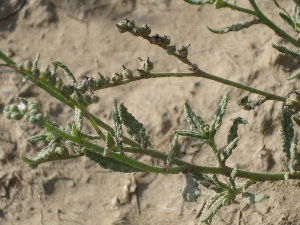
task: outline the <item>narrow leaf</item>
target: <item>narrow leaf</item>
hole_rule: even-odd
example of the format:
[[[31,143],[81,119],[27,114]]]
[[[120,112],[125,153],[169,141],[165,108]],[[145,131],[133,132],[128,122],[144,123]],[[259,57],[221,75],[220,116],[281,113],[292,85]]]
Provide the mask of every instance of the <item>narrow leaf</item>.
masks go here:
[[[290,50],[283,46],[279,45],[272,44],[272,48],[273,47],[279,51],[283,53],[292,57],[297,60],[300,60],[300,54],[299,50]]]
[[[291,159],[290,151],[291,147],[291,142],[294,136],[294,131],[293,124],[291,116],[287,107],[284,107],[281,117],[281,146],[284,153],[287,158],[287,159]]]
[[[242,193],[242,197],[245,203],[249,204],[253,204],[261,202],[265,197],[265,194],[261,194],[257,195],[247,192],[243,192],[245,193]]]
[[[281,12],[280,11],[279,16],[293,28],[295,28],[295,25],[293,21],[290,17],[290,16],[287,15]]]
[[[229,130],[227,140],[227,144],[231,143],[232,141],[238,137],[237,130],[238,132],[238,125],[241,124],[246,124],[248,123],[247,120],[244,119],[240,117],[236,117],[238,118],[235,118],[231,127]],[[235,145],[234,149],[236,147]]]
[[[237,101],[237,104],[243,108],[243,109],[248,111],[251,110],[256,109],[254,108],[262,104],[266,101],[268,100],[266,98],[255,100],[249,100],[249,96],[245,96],[243,97]]]
[[[222,192],[223,190],[223,189],[216,185],[213,179],[207,175],[199,173],[196,173],[192,174],[193,179],[199,184],[210,190],[212,190],[218,193]]]
[[[208,27],[207,27],[211,32],[219,34],[224,34],[230,32],[234,32],[239,31],[243,29],[248,28],[253,25],[261,23],[262,22],[258,19],[255,19],[253,20],[241,23],[237,23],[226,27],[215,29]]]
[[[33,62],[32,70],[35,69],[39,68],[38,67],[37,64],[38,66],[38,62],[40,58],[40,54],[39,52],[36,56],[34,61]]]
[[[290,164],[292,169],[295,170],[296,170],[298,165],[299,165],[299,154],[297,150],[298,136],[299,135],[295,132],[293,137],[291,141],[290,148],[290,157],[291,155]]]
[[[71,71],[69,70],[67,66],[66,66],[60,62],[56,61],[53,61],[52,63],[56,69],[58,66],[62,68],[66,77],[69,81],[71,85],[73,85],[77,83],[75,78]]]
[[[190,127],[191,131],[199,131],[200,129],[200,128],[204,123],[201,117],[196,115],[193,111],[190,106],[187,102],[185,102],[184,107],[185,117]]]
[[[176,157],[178,149],[178,135],[175,135],[173,139],[172,140],[171,145],[169,151],[169,152],[166,163],[166,167],[171,167],[173,162],[173,159]]]
[[[214,193],[216,194],[212,195],[206,203],[204,208],[200,217],[200,221],[206,223],[206,224],[210,224],[212,220],[212,218],[217,212],[220,208],[228,204],[235,196],[231,196],[226,193]]]
[[[83,116],[82,112],[79,108],[75,107],[74,112],[74,119],[75,125],[77,129],[77,131],[81,131],[82,130],[83,122]]]
[[[190,4],[201,5],[208,4],[212,4],[217,0],[183,0],[186,2]]]
[[[109,169],[116,172],[130,173],[131,172],[140,172],[143,171],[139,169],[131,166],[127,164],[114,159],[109,157],[104,157],[102,154],[92,150],[88,149],[83,149],[83,153],[90,159],[94,161],[99,164],[102,168],[107,169]]]
[[[237,144],[239,140],[239,138],[237,137],[229,143],[220,150],[222,153],[224,157],[223,161],[225,162],[231,155],[233,151],[237,146]]]
[[[199,139],[203,139],[206,140],[206,138],[201,135],[199,134],[201,133],[190,131],[181,130],[177,130],[175,131],[174,132],[174,133],[179,135],[182,136],[186,136]]]
[[[300,76],[300,71],[299,70],[295,72],[288,77],[287,76],[287,80],[291,80]]]
[[[46,135],[42,134],[44,135],[39,135],[33,136],[27,139],[26,140],[31,143],[41,141],[46,141],[48,136],[49,135]]]
[[[123,154],[124,154],[123,146],[122,141],[122,134],[123,136],[122,127],[122,122],[119,113],[117,109],[117,103],[115,100],[115,104],[113,113],[114,129],[115,137],[115,141],[120,153]]]
[[[217,130],[218,130],[222,123],[222,119],[226,111],[226,109],[228,101],[228,93],[225,93],[225,94],[222,99],[217,110],[214,115],[212,121],[210,128],[210,132],[209,133],[213,136],[214,136]]]

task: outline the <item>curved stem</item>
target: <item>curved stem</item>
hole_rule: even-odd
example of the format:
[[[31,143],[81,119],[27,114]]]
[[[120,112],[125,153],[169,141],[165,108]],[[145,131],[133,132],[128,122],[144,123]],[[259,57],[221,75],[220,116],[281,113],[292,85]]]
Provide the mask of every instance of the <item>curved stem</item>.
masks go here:
[[[273,30],[276,34],[289,42],[295,46],[299,48],[300,48],[300,42],[295,39],[281,29],[270,20],[261,12],[256,3],[255,0],[249,0],[249,1],[255,12],[255,15],[260,19],[262,23],[266,25]]]

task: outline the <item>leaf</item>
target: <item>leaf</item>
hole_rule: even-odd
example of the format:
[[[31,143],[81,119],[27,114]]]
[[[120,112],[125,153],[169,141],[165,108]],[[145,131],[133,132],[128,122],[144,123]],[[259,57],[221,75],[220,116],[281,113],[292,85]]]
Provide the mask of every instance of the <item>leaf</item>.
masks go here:
[[[62,68],[66,77],[69,81],[71,85],[73,85],[77,83],[75,78],[71,71],[69,70],[67,66],[66,66],[60,62],[56,61],[53,61],[52,63],[55,69],[56,72],[56,69],[58,66]]]
[[[92,150],[88,149],[82,149],[83,153],[90,159],[94,161],[99,164],[102,168],[107,169],[109,169],[116,172],[130,173],[131,172],[140,172],[143,171],[139,169],[131,166],[127,164],[114,159],[109,157],[104,157],[102,154]]]
[[[231,127],[229,130],[227,140],[227,144],[232,142],[234,139],[238,137],[237,130],[238,132],[238,125],[241,124],[247,124],[248,122],[248,121],[240,117],[236,117],[238,118],[235,118]]]
[[[222,123],[222,119],[226,111],[226,109],[228,102],[228,93],[225,93],[225,94],[222,99],[216,112],[215,111],[215,115],[213,117],[209,132],[212,137],[214,136],[217,130],[218,130]]]
[[[235,196],[234,195],[232,196],[227,193],[228,192],[223,192],[221,193],[216,193],[212,195],[206,203],[204,208],[202,212],[200,217],[200,221],[206,223],[206,224],[210,224],[212,220],[212,218],[217,212],[220,208],[226,205],[231,201],[233,200]]]
[[[122,139],[123,132],[122,131],[122,122],[119,113],[117,109],[117,103],[115,100],[115,104],[113,113],[114,129],[115,137],[115,141],[120,153],[123,154],[124,154]]]
[[[290,16],[287,15],[281,12],[280,11],[279,16],[293,28],[295,28],[295,25],[293,21],[290,17]]]
[[[181,190],[183,198],[185,202],[196,202],[197,200],[201,195],[201,191],[198,187],[198,183],[194,181],[194,180],[190,173],[185,173],[186,183],[186,184],[183,190]]]
[[[294,116],[292,116],[292,120],[299,126],[300,126],[300,119]]]
[[[206,137],[205,137],[201,135],[199,134],[201,133],[190,131],[181,130],[178,130],[174,131],[174,133],[179,135],[182,136],[186,136],[199,139],[202,139],[206,140]]]
[[[300,60],[300,54],[299,50],[290,50],[283,46],[279,45],[272,44],[272,48],[273,47],[279,51],[283,53],[292,57],[297,60]]]
[[[247,192],[243,192],[245,193],[242,193],[242,197],[245,203],[249,204],[253,204],[261,202],[265,197],[265,194],[261,194],[257,195]]]
[[[190,106],[187,102],[185,102],[184,107],[185,117],[190,127],[191,131],[200,131],[200,127],[205,124],[204,123],[204,122],[200,116],[196,116],[196,115],[192,110]]]
[[[216,185],[214,180],[210,177],[207,175],[199,173],[193,173],[195,174],[191,174],[194,180],[199,184],[210,190],[212,190],[218,193],[223,191],[223,189]]]
[[[35,58],[34,62],[33,63],[32,70],[35,69],[37,69],[37,65],[40,58],[40,53],[38,53]]]
[[[300,76],[300,71],[299,70],[295,72],[288,77],[287,76],[287,80],[291,80]]]
[[[176,134],[172,140],[171,145],[169,151],[169,152],[166,163],[166,167],[168,167],[172,166],[173,159],[175,158],[177,154],[178,144],[178,135]]]
[[[249,100],[249,96],[245,96],[243,97],[237,101],[237,104],[243,108],[243,109],[248,111],[251,110],[256,109],[254,108],[262,104],[266,101],[268,100],[266,98],[255,100]]]
[[[262,22],[258,19],[253,19],[255,20],[248,21],[246,22],[233,24],[229,26],[221,28],[215,29],[211,28],[207,26],[207,27],[211,32],[219,34],[224,34],[230,32],[234,32],[239,31],[245,28],[248,28],[253,25],[261,23]]]
[[[223,161],[225,162],[231,155],[233,150],[237,147],[237,142],[238,144],[239,138],[237,137],[229,143],[220,150],[220,151],[223,155],[224,157]]]
[[[296,5],[299,6],[300,6],[300,0],[293,0]]]
[[[235,189],[236,187],[235,180],[237,176],[238,170],[238,168],[236,167],[234,167],[229,178],[229,182],[231,187],[231,189]]]
[[[186,2],[190,4],[201,5],[209,4],[213,4],[216,0],[183,0]]]
[[[282,150],[287,158],[287,159],[291,159],[290,151],[291,147],[291,142],[294,137],[294,130],[293,125],[292,118],[287,107],[284,107],[282,112],[281,119],[281,144]]]
[[[146,130],[143,125],[143,124],[138,121],[131,113],[129,113],[127,109],[124,105],[125,104],[120,104],[119,109],[119,115],[123,125],[127,127],[127,133],[131,135],[135,141],[136,141],[141,144],[145,145],[144,148],[151,145],[150,138],[147,134],[146,136]]]
[[[83,122],[83,116],[82,112],[79,108],[75,107],[74,112],[74,120],[77,131],[81,131],[82,130]]]
[[[299,153],[297,151],[298,136],[299,135],[295,132],[293,137],[291,141],[290,148],[290,157],[291,157],[290,161],[291,169],[296,170],[298,165],[299,165]]]
[[[106,132],[105,141],[105,146],[104,150],[103,155],[104,156],[106,157],[111,150],[111,149],[114,145],[115,144],[113,136],[108,132]]]
[[[41,141],[46,141],[48,136],[49,135],[42,134],[44,135],[39,135],[33,136],[27,139],[26,140],[31,143]]]

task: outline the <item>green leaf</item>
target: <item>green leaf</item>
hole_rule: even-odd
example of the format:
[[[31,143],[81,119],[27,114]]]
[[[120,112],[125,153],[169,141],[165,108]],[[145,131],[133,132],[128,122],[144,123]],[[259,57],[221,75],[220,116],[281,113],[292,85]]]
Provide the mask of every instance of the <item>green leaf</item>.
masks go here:
[[[299,135],[295,132],[293,137],[291,141],[290,148],[290,157],[291,155],[290,163],[291,169],[296,170],[298,165],[299,165],[299,154],[297,150],[298,136]]]
[[[104,150],[103,155],[104,156],[106,157],[111,150],[111,149],[114,145],[115,144],[113,136],[108,132],[106,132],[105,141],[105,146]]]
[[[75,106],[74,113],[74,120],[77,131],[81,131],[82,130],[83,122],[83,115],[81,109],[80,109],[76,107]]]
[[[255,20],[248,21],[246,22],[233,24],[229,26],[221,28],[215,29],[211,28],[207,26],[207,27],[211,32],[219,34],[224,34],[230,32],[234,32],[239,31],[243,29],[248,28],[253,25],[261,23],[262,22],[258,19],[253,19]]]
[[[178,144],[178,135],[176,134],[172,140],[171,145],[169,151],[168,158],[167,156],[166,166],[167,168],[171,166],[172,166],[173,159],[175,158],[177,154]]]
[[[292,116],[292,120],[299,126],[300,126],[300,119],[294,116]]]
[[[122,139],[123,132],[122,131],[122,122],[119,113],[117,109],[117,103],[115,100],[115,104],[113,113],[114,129],[115,137],[115,141],[120,153],[123,154],[124,154]]]
[[[49,135],[41,134],[43,135],[39,135],[33,136],[27,139],[26,140],[31,143],[41,141],[46,141],[48,136]]]
[[[272,48],[273,47],[279,51],[283,53],[292,57],[297,60],[300,60],[300,54],[299,50],[290,50],[283,46],[279,45],[272,44]]]
[[[198,183],[194,181],[194,180],[190,173],[185,173],[186,183],[186,184],[183,190],[181,190],[183,198],[185,202],[196,202],[197,200],[201,195],[201,191],[198,187]]]
[[[253,204],[261,202],[265,197],[265,194],[261,194],[257,195],[247,192],[243,192],[245,193],[242,193],[242,197],[245,203],[249,204]]]
[[[215,184],[215,181],[209,176],[204,174],[198,173],[193,173],[195,174],[191,174],[194,180],[199,184],[210,190],[212,190],[218,193],[222,192],[223,190],[223,188],[221,188]]]
[[[220,150],[220,151],[223,155],[224,157],[223,161],[225,162],[231,155],[233,150],[237,147],[237,142],[238,144],[239,138],[237,137],[229,143]]]
[[[300,0],[293,0],[296,5],[300,6]]]
[[[35,69],[37,69],[37,65],[40,58],[40,53],[38,53],[35,58],[34,62],[33,63],[32,70]]]
[[[292,118],[287,107],[284,107],[281,117],[281,144],[282,150],[287,158],[288,159],[290,160],[291,158],[290,152],[291,146],[291,142],[294,137],[294,130],[293,125]]]
[[[196,115],[193,111],[190,106],[187,102],[185,102],[184,107],[185,117],[190,127],[191,131],[200,131],[202,125],[204,125],[204,122],[200,116],[196,116]]]
[[[183,0],[186,2],[190,4],[201,5],[209,4],[213,4],[216,0]]]
[[[107,169],[109,169],[116,172],[130,173],[131,172],[139,172],[143,171],[139,169],[131,166],[127,164],[114,159],[109,157],[104,157],[101,153],[88,149],[82,149],[83,153],[90,159],[94,161],[99,164],[102,168]]]
[[[178,130],[174,131],[174,134],[177,134],[181,136],[186,136],[199,139],[203,139],[206,140],[206,137],[202,136],[199,132],[188,131],[182,130]]]
[[[288,77],[287,76],[287,80],[291,80],[300,76],[300,71],[299,70],[295,72]]]
[[[238,137],[237,130],[238,132],[238,125],[241,124],[246,124],[248,123],[247,120],[244,119],[240,117],[236,117],[238,118],[235,118],[231,127],[228,133],[227,142],[227,144],[231,143],[232,141]]]
[[[226,111],[226,109],[228,102],[228,93],[225,93],[225,94],[222,99],[216,112],[215,111],[215,115],[213,117],[209,132],[212,137],[214,136],[217,130],[218,130],[222,123],[222,119]]]
[[[66,66],[60,62],[56,61],[53,61],[52,63],[55,69],[56,72],[56,69],[58,66],[62,68],[66,77],[69,81],[71,85],[73,85],[77,83],[75,78],[71,71],[69,70],[67,66]]]
[[[207,201],[203,210],[200,217],[200,221],[206,223],[206,224],[210,224],[212,220],[212,218],[217,212],[220,208],[226,205],[231,201],[233,200],[235,196],[234,195],[232,196],[226,192],[221,192],[223,193],[216,193],[210,197],[208,201]]]
[[[235,168],[233,169],[229,178],[229,182],[231,187],[231,189],[236,189],[235,179],[236,179],[238,171],[238,168],[237,167],[233,167]]]
[[[120,104],[119,111],[120,118],[122,122],[123,125],[127,127],[127,133],[131,135],[135,141],[136,141],[139,143],[144,145],[144,148],[151,145],[150,138],[147,134],[146,136],[146,130],[143,125],[143,124],[138,121],[131,113],[129,113],[127,109],[124,105],[125,104]]]
[[[287,15],[281,12],[280,11],[279,16],[293,28],[295,28],[295,25],[293,21],[290,17],[290,16]]]
[[[245,96],[243,97],[237,101],[237,104],[243,108],[243,109],[248,111],[251,110],[256,109],[254,108],[260,105],[267,101],[267,98],[260,99],[256,100],[249,100],[249,96]]]

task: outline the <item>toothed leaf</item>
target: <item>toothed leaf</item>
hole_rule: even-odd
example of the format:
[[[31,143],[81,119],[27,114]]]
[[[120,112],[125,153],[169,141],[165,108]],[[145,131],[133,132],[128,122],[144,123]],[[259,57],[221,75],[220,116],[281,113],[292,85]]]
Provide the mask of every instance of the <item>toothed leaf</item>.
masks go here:
[[[67,66],[66,66],[60,62],[56,61],[53,61],[52,63],[54,67],[55,68],[59,67],[58,66],[62,68],[66,77],[69,81],[71,85],[73,85],[77,83],[75,78],[71,71],[69,70]],[[56,69],[55,70],[56,72]]]
[[[219,34],[224,34],[229,32],[233,32],[239,31],[245,28],[248,28],[253,25],[261,23],[261,21],[257,19],[253,19],[255,20],[247,21],[248,22],[234,24],[226,27],[215,29],[208,27],[207,27],[211,32]]]
[[[190,127],[191,131],[199,131],[201,126],[204,124],[204,123],[201,117],[196,115],[192,110],[188,103],[186,102],[185,101],[184,107],[185,117]]]
[[[226,109],[228,101],[228,93],[226,93],[223,97],[215,114],[213,117],[212,122],[209,133],[210,133],[212,137],[214,136],[217,130],[218,130],[222,123],[222,119],[226,111]]]
[[[185,202],[196,202],[197,200],[201,195],[201,191],[198,187],[198,183],[194,181],[194,180],[190,173],[186,173],[185,176],[186,180],[186,184],[183,190],[181,190],[183,198]]]
[[[273,47],[279,51],[283,53],[292,57],[297,60],[300,60],[300,54],[299,50],[290,50],[283,46],[279,45],[272,44],[272,48]]]
[[[294,136],[294,131],[292,119],[288,109],[285,107],[284,106],[281,117],[281,146],[283,151],[285,155],[288,159],[291,159],[290,150],[291,146],[291,142]]]
[[[109,157],[104,157],[102,154],[92,150],[88,149],[84,149],[83,152],[88,158],[94,161],[99,164],[102,168],[107,169],[109,169],[116,172],[130,173],[131,172],[140,172],[143,171],[139,169],[131,166],[127,164],[114,159]]]
[[[177,136],[176,134],[172,140],[171,145],[169,151],[169,152],[166,163],[166,167],[168,167],[172,166],[173,159],[175,158],[177,154],[178,144],[178,134]]]

